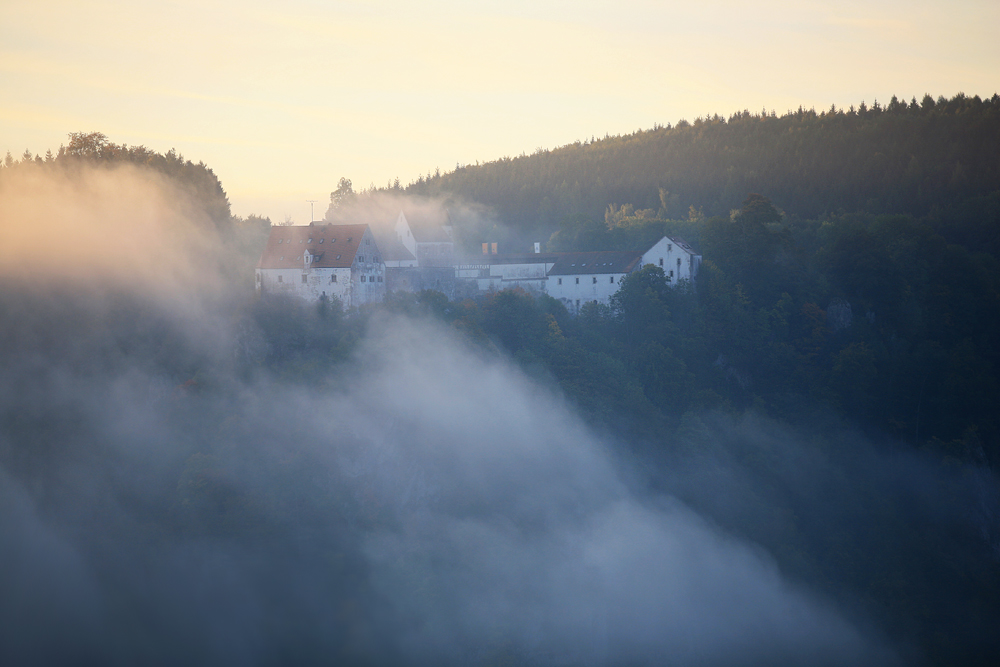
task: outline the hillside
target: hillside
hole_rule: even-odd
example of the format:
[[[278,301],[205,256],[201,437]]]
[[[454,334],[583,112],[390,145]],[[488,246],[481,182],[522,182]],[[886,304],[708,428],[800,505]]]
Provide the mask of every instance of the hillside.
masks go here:
[[[661,217],[687,218],[691,207],[709,217],[729,214],[751,191],[765,194],[787,214],[808,218],[838,212],[907,213],[919,216],[1000,190],[1000,95],[985,99],[958,94],[952,99],[924,97],[922,101],[900,102],[894,96],[888,104],[816,111],[800,109],[786,114],[739,112],[726,119],[716,115],[623,136],[615,136],[459,168],[452,172],[419,179],[406,188],[407,194],[455,196],[492,207],[503,221],[521,232],[552,229],[565,217],[577,213],[600,219],[608,205],[633,204],[636,209],[650,209]]]

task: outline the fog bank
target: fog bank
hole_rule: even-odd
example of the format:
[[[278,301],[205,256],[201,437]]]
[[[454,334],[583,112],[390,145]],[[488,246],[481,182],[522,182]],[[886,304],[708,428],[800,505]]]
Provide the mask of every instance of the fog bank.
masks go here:
[[[46,175],[3,180],[0,315],[0,660],[6,663],[174,664],[179,662],[259,664],[333,662],[376,664],[888,664],[894,652],[818,593],[783,575],[765,550],[717,526],[669,493],[640,486],[625,443],[594,434],[561,396],[533,382],[501,355],[485,353],[437,323],[395,317],[373,317],[351,359],[324,374],[296,374],[262,365],[252,349],[271,346],[249,304],[234,303],[213,255],[219,247],[191,221],[182,195],[139,169],[75,173],[65,183]],[[73,260],[39,273],[32,264],[46,238],[73,238]],[[37,197],[56,208],[50,223],[31,208]]]

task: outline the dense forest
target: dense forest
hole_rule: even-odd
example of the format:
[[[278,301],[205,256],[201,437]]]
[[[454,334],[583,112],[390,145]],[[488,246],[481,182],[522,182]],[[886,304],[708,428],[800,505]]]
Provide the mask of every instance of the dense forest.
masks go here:
[[[698,595],[676,613],[648,603],[641,618],[606,594],[586,597],[594,580],[666,601],[679,592],[659,589],[661,555],[636,564],[627,559],[658,533],[612,533],[636,579],[563,563],[560,549],[546,543],[537,561],[525,556],[544,534],[576,542],[575,521],[589,522],[611,498],[672,516],[658,504],[674,497],[712,528],[765,552],[782,578],[816,592],[867,633],[861,651],[871,664],[993,664],[1000,650],[995,630],[1000,614],[1000,434],[997,342],[1000,338],[1000,98],[959,97],[843,110],[715,117],[457,170],[409,185],[407,193],[492,206],[514,240],[544,231],[551,250],[639,249],[666,234],[684,237],[705,257],[695,284],[671,285],[657,266],[629,275],[609,306],[590,304],[575,318],[548,296],[510,289],[456,302],[435,291],[390,294],[384,304],[344,312],[337,304],[254,299],[249,276],[270,221],[231,216],[223,187],[206,166],[76,133],[58,155],[6,160],[0,183],[28,170],[65,174],[127,163],[163,175],[189,196],[219,249],[210,270],[237,287],[191,311],[149,300],[143,285],[116,285],[98,296],[75,285],[46,289],[18,275],[0,273],[0,475],[1,527],[21,542],[0,582],[26,610],[5,639],[15,657],[100,658],[105,662],[165,661],[322,662],[332,655],[355,664],[405,664],[415,649],[430,664],[535,664],[587,662],[596,635],[613,657],[647,665],[680,646],[702,664],[859,664],[843,636],[820,655],[827,634],[781,635],[791,615],[758,627],[774,605],[732,600],[703,582],[757,561],[742,556],[718,571],[691,569],[679,573]],[[83,630],[62,635],[62,648],[40,650],[53,610]],[[610,618],[568,630],[559,623],[607,603]],[[595,460],[606,456],[628,489],[623,500]],[[49,571],[41,552],[60,565],[56,588],[41,585]],[[690,616],[705,621],[685,635],[665,629]],[[699,533],[682,521],[669,529],[701,545]],[[539,591],[511,600],[497,592],[520,586]],[[469,238],[490,228],[478,220],[463,231]],[[749,642],[738,628],[758,628]]]
[[[73,132],[68,134],[68,143],[57,150],[35,155],[27,148],[18,160],[8,151],[0,166],[0,187],[18,177],[39,177],[53,181],[58,178],[69,194],[79,182],[81,173],[109,173],[115,175],[121,168],[131,168],[157,177],[174,190],[170,195],[185,208],[184,213],[195,229],[208,235],[212,242],[225,244],[226,253],[218,253],[214,261],[230,281],[248,291],[253,287],[253,271],[272,222],[267,218],[251,214],[246,217],[232,215],[228,196],[213,170],[202,162],[194,163],[172,149],[163,154],[144,147],[112,143],[105,134],[98,132]],[[67,197],[66,203],[72,206],[74,202]]]
[[[222,230],[229,226],[231,218],[230,204],[221,183],[212,170],[202,162],[195,164],[172,149],[163,155],[143,146],[116,145],[108,140],[107,136],[99,132],[73,132],[68,135],[68,144],[60,146],[55,154],[49,149],[44,156],[40,154],[34,155],[27,148],[19,160],[13,157],[8,150],[3,162],[4,169],[27,169],[35,167],[60,170],[67,172],[85,167],[110,167],[129,165],[144,167],[164,176],[180,186],[212,224]],[[0,177],[5,173],[0,168]]]
[[[609,205],[633,204],[635,209],[668,218],[728,215],[751,191],[766,194],[788,215],[810,218],[846,212],[929,214],[1000,191],[1000,96],[983,99],[961,95],[899,102],[895,97],[886,105],[875,104],[819,111],[799,109],[785,114],[740,112],[725,118],[715,115],[622,136],[608,136],[513,158],[507,157],[479,165],[463,165],[450,172],[429,174],[404,188],[408,194],[457,197],[494,208],[502,222],[522,233],[555,227],[567,216],[579,214],[601,218]],[[996,202],[988,211],[996,216]]]

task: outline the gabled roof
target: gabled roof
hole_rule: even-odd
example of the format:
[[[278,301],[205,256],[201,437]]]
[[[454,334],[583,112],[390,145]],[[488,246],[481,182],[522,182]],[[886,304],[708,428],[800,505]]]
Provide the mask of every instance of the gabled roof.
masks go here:
[[[584,275],[618,273],[626,273],[632,271],[641,260],[642,254],[638,252],[626,251],[598,251],[594,252],[560,253],[548,275]]]
[[[450,243],[454,241],[438,218],[437,219],[416,213],[412,214],[401,212],[406,220],[414,239],[418,243]]]
[[[472,254],[465,256],[460,259],[460,263],[472,265],[476,264],[481,265],[506,264],[549,264],[554,263],[560,253],[506,253],[504,254]]]
[[[667,236],[666,238],[681,250],[682,250],[692,255],[698,255],[698,253],[687,243],[679,237],[673,237]],[[652,249],[657,244],[653,244],[648,250]],[[658,243],[663,240],[661,239],[655,243]]]
[[[311,268],[350,268],[353,262],[368,225],[363,224],[347,225],[319,224],[300,226],[272,226],[268,240],[257,266],[263,269],[290,268],[304,268],[303,254],[309,251],[314,257]]]
[[[408,261],[415,260],[414,256],[398,239],[392,232],[386,233],[383,229],[380,233],[376,233],[373,227],[373,235],[375,236],[377,245],[384,261]]]
[[[417,243],[453,243],[452,239],[441,225],[416,226],[411,224],[410,229]]]

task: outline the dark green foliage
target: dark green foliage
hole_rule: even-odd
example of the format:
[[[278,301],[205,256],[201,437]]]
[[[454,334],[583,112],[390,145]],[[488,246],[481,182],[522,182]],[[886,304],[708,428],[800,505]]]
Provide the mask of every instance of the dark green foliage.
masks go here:
[[[202,162],[195,164],[172,149],[163,155],[142,146],[115,145],[104,134],[97,132],[88,133],[74,132],[69,134],[69,145],[60,147],[57,157],[42,162],[33,161],[28,157],[20,162],[8,160],[4,168],[16,168],[30,165],[62,170],[69,172],[85,166],[108,167],[125,164],[148,168],[168,178],[180,187],[199,211],[203,213],[219,233],[228,233],[230,225],[230,204],[221,183],[212,170]],[[0,169],[0,179],[4,171]]]
[[[669,286],[661,268],[646,266],[624,280],[610,307],[589,303],[573,318],[557,300],[513,289],[452,303],[440,292],[392,293],[383,305],[344,312],[334,300],[309,305],[282,299],[239,302],[219,316],[238,333],[232,355],[200,354],[168,320],[139,300],[110,296],[100,313],[66,295],[35,295],[16,285],[0,285],[0,358],[16,378],[31,378],[39,359],[57,358],[80,375],[118,374],[133,368],[164,379],[171,391],[172,459],[161,463],[171,484],[152,489],[142,531],[126,532],[127,542],[142,543],[166,534],[233,539],[264,549],[288,548],[290,563],[319,558],[329,580],[320,583],[348,604],[366,584],[347,576],[352,553],[330,536],[390,520],[322,477],[316,459],[292,446],[275,453],[240,449],[251,437],[232,416],[239,392],[223,386],[227,378],[264,378],[296,388],[349,385],[358,373],[351,360],[371,327],[384,327],[395,316],[435,319],[487,356],[512,358],[531,379],[558,388],[589,424],[622,442],[623,457],[639,456],[653,488],[674,495],[729,532],[766,548],[783,572],[872,617],[891,636],[918,647],[931,664],[991,664],[998,595],[996,466],[1000,464],[1000,350],[1000,201],[996,181],[997,101],[960,97],[947,101],[818,114],[803,111],[780,118],[742,114],[495,163],[423,181],[412,189],[430,192],[458,183],[498,204],[507,219],[542,226],[562,220],[549,249],[644,249],[666,234],[682,236],[705,257],[696,285]],[[31,395],[32,382],[23,381],[0,417],[0,434],[19,445],[0,447],[5,469],[28,482],[45,465],[72,467],[82,455],[116,458],[76,412]],[[48,163],[129,159],[142,151],[111,146],[101,136],[83,135]],[[245,266],[268,231],[269,220],[232,218],[232,238]],[[316,544],[284,546],[276,517],[315,517]],[[268,441],[293,444],[302,436],[291,409]],[[200,169],[168,154],[161,167],[186,179]],[[250,494],[229,482],[250,475],[261,481]],[[858,444],[867,437],[892,446],[883,450]],[[64,433],[85,433],[73,451]],[[693,206],[687,220],[665,219]]]
[[[751,192],[765,193],[790,215],[815,217],[839,211],[901,212],[922,216],[936,207],[947,208],[973,197],[987,197],[1000,189],[1000,96],[984,99],[958,94],[953,99],[921,105],[893,105],[820,111],[798,109],[781,116],[738,112],[726,119],[717,116],[627,135],[571,144],[554,150],[458,168],[453,172],[417,181],[406,188],[409,193],[424,195],[453,195],[494,207],[503,221],[524,233],[537,229],[554,230],[566,216],[581,214],[599,220],[610,203],[628,203],[663,217],[685,217],[690,206],[708,216],[726,216]]]

